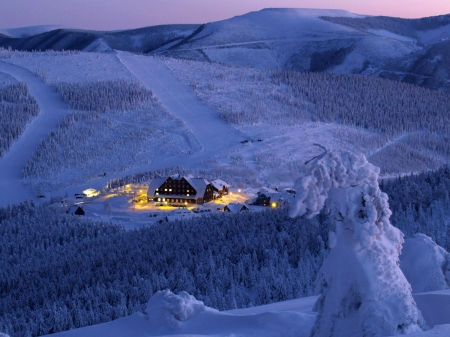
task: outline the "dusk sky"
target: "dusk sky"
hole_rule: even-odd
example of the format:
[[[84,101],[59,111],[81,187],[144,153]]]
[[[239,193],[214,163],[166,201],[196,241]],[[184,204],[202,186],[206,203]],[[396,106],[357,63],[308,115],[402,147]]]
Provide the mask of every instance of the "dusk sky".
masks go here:
[[[270,7],[309,8],[320,8],[343,9],[359,14],[382,15],[413,18],[446,14],[450,14],[450,0],[300,0],[0,0],[0,28],[11,28],[38,25],[62,25],[67,27],[104,30],[125,29],[149,26],[153,25],[179,23],[203,23],[216,21]]]

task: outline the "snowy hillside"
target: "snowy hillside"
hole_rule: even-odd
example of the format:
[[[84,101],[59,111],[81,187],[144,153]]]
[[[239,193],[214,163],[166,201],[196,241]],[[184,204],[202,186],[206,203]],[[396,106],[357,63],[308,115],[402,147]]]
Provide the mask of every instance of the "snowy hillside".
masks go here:
[[[169,291],[164,291],[155,294],[150,300],[144,313],[136,313],[131,316],[107,323],[46,336],[65,337],[114,337],[127,336],[131,337],[158,336],[248,336],[275,337],[308,337],[316,316],[312,309],[317,297],[309,297],[251,308],[220,312],[212,308],[205,307],[203,303],[186,293],[174,294]],[[450,304],[450,291],[440,291],[442,292],[418,294],[416,298],[419,299],[419,308],[424,315],[432,317],[442,316],[441,313],[447,311]],[[409,334],[410,337],[446,336],[450,335],[450,318],[448,315],[429,331]],[[425,301],[420,301],[424,297],[430,297]]]
[[[0,30],[0,47],[24,50],[82,50],[92,52],[110,52],[114,49],[142,53],[151,53],[179,58],[258,68],[341,73],[357,73],[396,80],[436,89],[450,90],[450,85],[445,76],[450,68],[448,47],[450,30],[449,16],[442,16],[410,20],[390,17],[373,17],[355,14],[340,10],[270,8],[221,21],[200,25],[175,25],[157,26],[124,31],[106,32],[60,29],[52,26],[7,30]]]
[[[5,29],[0,31],[5,37],[0,36],[0,47],[29,51],[36,50],[83,50],[91,52],[109,52],[115,49],[146,53],[166,45],[171,44],[178,43],[198,29],[199,25],[164,25],[130,30],[109,32],[68,29],[61,27],[45,26],[13,29],[9,30]]]
[[[0,29],[0,33],[12,38],[25,38],[44,33],[52,31],[57,29],[61,29],[65,28],[65,27],[57,25],[37,25],[39,26],[19,27],[21,28]]]

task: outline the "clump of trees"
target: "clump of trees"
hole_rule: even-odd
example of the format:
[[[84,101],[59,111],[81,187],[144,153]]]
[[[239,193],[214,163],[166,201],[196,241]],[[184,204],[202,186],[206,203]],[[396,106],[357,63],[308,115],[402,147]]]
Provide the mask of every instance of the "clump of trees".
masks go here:
[[[29,93],[26,83],[21,82],[17,84],[11,84],[0,90],[0,158],[10,148],[14,140],[18,139],[25,129],[27,124],[31,121],[32,118],[38,115],[39,111],[39,107],[36,101]]]
[[[431,239],[446,250],[450,252],[450,225],[448,221],[448,211],[450,208],[450,168],[447,165],[433,172],[426,172],[414,175],[382,180],[380,184],[381,189],[389,195],[389,204],[392,211],[391,222],[403,232],[407,237],[411,237],[417,233],[422,233],[433,238]]]
[[[61,82],[54,85],[56,89],[61,95],[62,99],[68,104],[70,108],[78,110],[102,112],[113,111],[124,111],[142,108],[145,102],[153,99],[153,95],[151,91],[142,87],[139,83],[121,79],[114,81],[105,81],[90,83],[75,83]]]
[[[450,94],[426,89],[409,84],[395,82],[377,78],[371,78],[360,75],[332,74],[328,73],[303,73],[286,71],[273,73],[272,80],[277,86],[286,85],[287,96],[301,97],[312,104],[311,108],[311,117],[313,121],[330,122],[359,127],[383,133],[391,137],[403,133],[424,130],[429,133],[438,134],[446,136],[450,136],[448,109],[450,102]]]

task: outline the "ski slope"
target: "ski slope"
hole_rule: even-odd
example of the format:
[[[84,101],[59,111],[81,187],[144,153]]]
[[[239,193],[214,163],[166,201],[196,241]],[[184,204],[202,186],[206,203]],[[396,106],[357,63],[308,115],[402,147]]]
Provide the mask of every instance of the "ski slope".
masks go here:
[[[0,207],[26,200],[31,200],[35,199],[30,189],[25,186],[21,178],[21,171],[29,157],[33,154],[40,142],[52,129],[56,128],[58,121],[66,115],[69,111],[67,107],[62,101],[59,95],[55,92],[47,85],[42,82],[37,76],[25,69],[8,63],[0,62],[0,72],[8,74],[12,76],[18,81],[27,83],[30,94],[34,97],[38,104],[40,109],[39,115],[33,119],[19,139],[14,142],[9,150],[0,160]]]
[[[134,55],[123,52],[118,52],[118,57],[125,66],[144,86],[152,91],[158,98],[162,104],[169,112],[183,121],[191,131],[202,147],[201,151],[208,153],[213,153],[218,150],[233,147],[246,137],[243,136],[224,121],[212,110],[201,102],[190,88],[181,83],[176,78],[165,65],[156,58],[152,57]]]

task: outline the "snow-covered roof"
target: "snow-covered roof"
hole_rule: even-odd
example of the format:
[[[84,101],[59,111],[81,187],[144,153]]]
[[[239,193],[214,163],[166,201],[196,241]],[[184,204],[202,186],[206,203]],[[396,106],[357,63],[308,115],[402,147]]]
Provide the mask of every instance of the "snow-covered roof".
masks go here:
[[[80,209],[83,214],[84,212],[83,208],[77,205],[72,205],[68,208],[67,213],[74,214]]]
[[[206,188],[209,183],[208,181],[202,178],[194,178],[183,176],[175,175],[170,177],[174,180],[180,180],[183,178],[196,190],[196,194],[189,197],[203,197],[205,193]],[[150,183],[147,195],[150,198],[155,196],[156,189],[160,187],[169,177],[160,177],[162,178],[156,178],[150,182]],[[167,197],[178,197],[175,195],[171,195]],[[186,198],[186,196],[178,196],[182,197]]]
[[[260,187],[259,193],[262,193],[266,195],[267,196],[271,196],[275,194],[278,194],[279,192],[271,188],[267,187],[262,187],[261,189]]]
[[[227,188],[231,187],[230,186],[230,184],[229,184],[224,181],[220,179],[217,179],[211,182],[211,184],[218,190],[222,189],[225,186]]]
[[[202,178],[189,178],[185,177],[185,178],[189,183],[196,191],[196,195],[199,196],[204,196],[206,189],[206,188],[209,183],[208,181]]]
[[[148,197],[152,197],[155,196],[155,190],[161,186],[168,178],[169,177],[159,177],[161,178],[156,178],[151,181],[149,187],[147,194]]]
[[[231,203],[226,206],[225,207],[231,212],[235,213],[239,212],[243,210],[248,210],[248,208],[245,204],[239,203]]]

